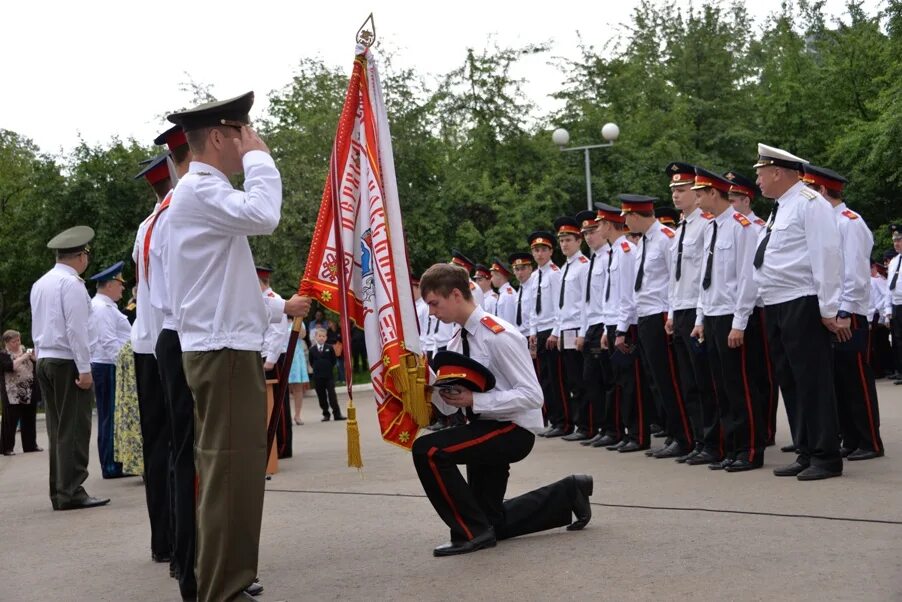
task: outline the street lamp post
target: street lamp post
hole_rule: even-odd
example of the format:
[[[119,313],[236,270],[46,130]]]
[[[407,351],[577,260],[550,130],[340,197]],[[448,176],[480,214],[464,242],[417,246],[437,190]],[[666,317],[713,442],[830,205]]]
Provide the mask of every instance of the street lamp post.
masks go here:
[[[611,147],[619,136],[620,132],[619,127],[613,123],[607,123],[602,127],[601,134],[607,143],[574,147],[566,147],[570,140],[570,136],[566,129],[561,128],[555,129],[552,135],[552,141],[559,147],[562,152],[573,151],[584,151],[584,156],[585,173],[586,183],[587,205],[588,210],[593,210],[591,183],[590,158],[590,150],[597,148]]]

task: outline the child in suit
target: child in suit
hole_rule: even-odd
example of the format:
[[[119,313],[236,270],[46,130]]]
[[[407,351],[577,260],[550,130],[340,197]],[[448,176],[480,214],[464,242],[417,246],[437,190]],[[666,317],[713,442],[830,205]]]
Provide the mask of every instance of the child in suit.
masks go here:
[[[314,335],[315,342],[309,350],[311,364],[313,368],[313,380],[319,403],[323,413],[323,421],[330,421],[329,407],[335,420],[345,420],[338,404],[333,373],[337,360],[334,349],[331,344],[327,343],[327,331],[322,328],[316,328]]]

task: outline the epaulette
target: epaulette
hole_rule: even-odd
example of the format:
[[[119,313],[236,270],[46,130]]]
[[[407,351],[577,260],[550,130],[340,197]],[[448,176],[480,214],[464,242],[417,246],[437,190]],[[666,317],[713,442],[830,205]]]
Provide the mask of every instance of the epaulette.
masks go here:
[[[673,238],[675,237],[675,233],[670,228],[663,226],[661,228],[661,232],[667,236],[669,238]]]
[[[584,255],[580,255],[579,257],[579,261],[582,263],[588,263],[589,261]]]
[[[557,264],[552,263],[550,269],[552,271],[559,271],[560,268],[556,265]]]
[[[495,334],[499,334],[505,330],[503,326],[498,323],[490,316],[486,315],[479,322]]]
[[[842,215],[846,217],[851,220],[854,220],[859,218],[858,214],[850,210],[846,210],[842,212]]]
[[[760,218],[755,218],[754,223],[760,226],[765,226],[766,224],[765,220],[764,220]]]
[[[514,290],[513,287],[508,287],[507,289],[507,293],[510,294],[514,294]]]
[[[714,218],[715,217],[714,214],[707,212],[702,212],[701,215],[704,219],[708,219],[709,220]]]
[[[817,198],[818,194],[810,189],[806,188],[805,188],[801,190],[800,194],[809,200],[813,200]]]
[[[746,216],[739,212],[735,212],[733,218],[744,227],[748,227],[751,223]]]
[[[631,248],[630,244],[628,242],[624,241],[621,243],[621,247],[623,251],[623,252],[627,253],[630,252]]]
[[[275,297],[275,293],[271,291],[266,295],[269,297],[273,298]]]
[[[209,172],[200,171],[196,172],[191,172],[194,173],[195,175],[202,176],[209,176],[213,175]]]

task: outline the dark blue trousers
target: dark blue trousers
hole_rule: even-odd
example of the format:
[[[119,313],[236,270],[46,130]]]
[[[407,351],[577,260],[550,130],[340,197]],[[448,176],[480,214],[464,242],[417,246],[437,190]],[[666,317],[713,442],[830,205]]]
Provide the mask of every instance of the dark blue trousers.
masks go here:
[[[91,363],[91,368],[94,384],[98,423],[97,440],[98,454],[103,478],[114,478],[122,475],[122,464],[114,461],[114,427],[116,371],[114,364]]]

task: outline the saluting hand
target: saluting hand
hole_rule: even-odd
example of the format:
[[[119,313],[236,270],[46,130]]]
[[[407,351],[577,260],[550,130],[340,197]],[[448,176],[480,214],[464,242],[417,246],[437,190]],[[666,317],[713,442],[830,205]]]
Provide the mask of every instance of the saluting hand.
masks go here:
[[[79,373],[78,377],[75,381],[76,386],[83,390],[87,390],[91,388],[93,384],[93,377],[91,372],[87,372],[85,373]]]
[[[305,317],[309,311],[311,304],[311,299],[312,298],[295,294],[285,303],[284,313],[292,317]]]
[[[232,138],[240,157],[242,157],[248,152],[255,150],[259,150],[269,154],[269,149],[256,132],[248,125],[242,125],[239,129],[239,138]]]

